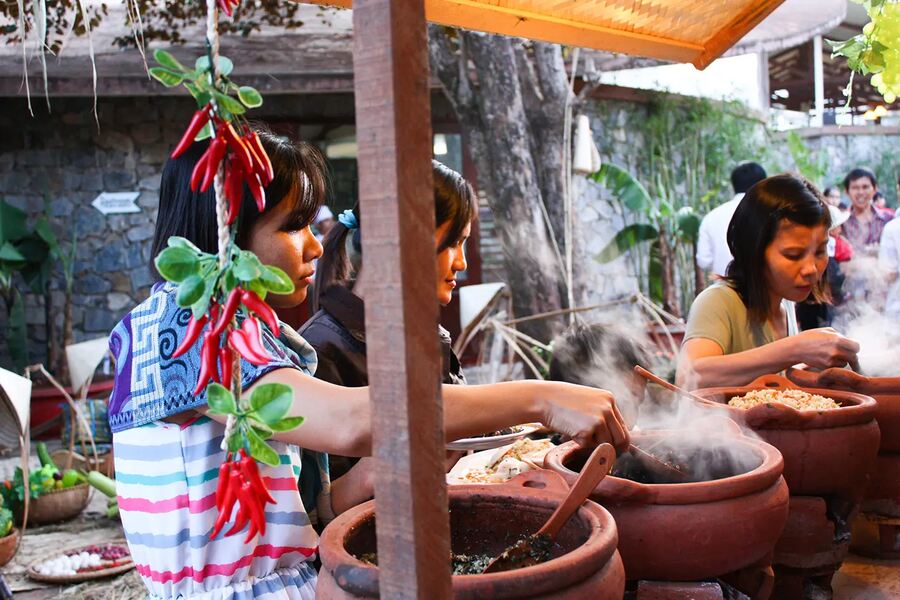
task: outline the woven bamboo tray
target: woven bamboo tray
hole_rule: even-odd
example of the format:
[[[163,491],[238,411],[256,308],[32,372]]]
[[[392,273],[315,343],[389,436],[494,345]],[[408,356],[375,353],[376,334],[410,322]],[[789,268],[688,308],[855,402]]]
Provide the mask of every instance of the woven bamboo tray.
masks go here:
[[[27,576],[36,581],[55,584],[72,584],[119,575],[133,569],[135,565],[130,556],[123,558],[126,563],[105,569],[97,570],[71,575],[50,575],[39,573],[35,568],[40,564],[48,560],[58,557],[63,554],[78,552],[87,548],[92,545],[85,545],[46,555],[32,563],[26,571]],[[104,544],[127,547],[125,540],[115,540]]]
[[[83,483],[69,488],[51,490],[30,501],[28,519],[28,525],[41,525],[66,521],[76,517],[85,509],[89,501],[90,485]]]

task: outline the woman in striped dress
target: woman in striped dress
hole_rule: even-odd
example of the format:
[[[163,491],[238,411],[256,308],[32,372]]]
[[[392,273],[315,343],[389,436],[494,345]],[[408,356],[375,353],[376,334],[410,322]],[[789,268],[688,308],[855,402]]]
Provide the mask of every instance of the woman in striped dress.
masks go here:
[[[177,307],[175,285],[157,283],[149,298],[129,313],[113,330],[109,343],[116,360],[116,380],[108,411],[113,432],[120,513],[132,556],[153,600],[231,600],[249,598],[284,599],[314,598],[316,574],[311,565],[318,543],[310,518],[326,520],[332,513],[327,453],[364,457],[371,452],[370,411],[367,388],[345,388],[314,379],[316,353],[294,330],[282,323],[277,333],[263,327],[263,343],[272,359],[261,367],[241,360],[242,390],[259,383],[282,383],[293,387],[294,401],[288,416],[305,416],[303,427],[274,435],[270,443],[281,458],[278,467],[258,466],[276,503],[265,505],[266,535],[210,537],[216,517],[215,496],[219,466],[226,457],[220,447],[224,431],[224,417],[206,415],[206,393],[192,394],[201,363],[197,346],[175,359],[172,354],[184,335],[191,311]],[[275,178],[266,189],[266,210],[260,214],[246,189],[236,243],[256,254],[263,263],[278,266],[295,281],[295,293],[266,298],[275,307],[293,307],[304,301],[321,247],[309,227],[325,195],[325,162],[313,146],[295,145],[283,138],[262,132],[261,139],[275,169]],[[619,447],[627,445],[627,434],[610,393],[556,382],[514,382],[489,386],[444,386],[445,436],[452,439],[484,433],[523,422],[539,421],[588,445],[609,440]],[[189,177],[206,144],[198,143],[178,158],[168,161],[163,171],[153,255],[162,250],[172,234],[184,237],[206,252],[216,251],[216,219],[210,193],[191,193]],[[303,469],[316,469],[313,486],[299,493],[295,482]]]

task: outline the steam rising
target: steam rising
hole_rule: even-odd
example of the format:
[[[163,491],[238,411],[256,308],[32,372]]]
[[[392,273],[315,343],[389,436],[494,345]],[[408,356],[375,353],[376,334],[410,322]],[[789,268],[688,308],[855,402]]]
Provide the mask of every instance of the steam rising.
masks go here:
[[[663,441],[647,442],[643,449],[666,460],[670,459],[685,467],[695,481],[717,479],[727,472],[737,473],[749,471],[759,465],[759,459],[733,440],[741,436],[758,439],[754,431],[733,422],[721,413],[653,385],[645,386],[645,381],[632,371],[636,363],[664,377],[671,376],[674,369],[670,358],[655,347],[645,332],[643,315],[636,311],[631,313],[624,310],[604,317],[604,321],[593,325],[578,325],[571,327],[553,342],[553,359],[550,366],[550,378],[605,389],[612,392],[625,419],[634,431],[666,429],[670,432]]]

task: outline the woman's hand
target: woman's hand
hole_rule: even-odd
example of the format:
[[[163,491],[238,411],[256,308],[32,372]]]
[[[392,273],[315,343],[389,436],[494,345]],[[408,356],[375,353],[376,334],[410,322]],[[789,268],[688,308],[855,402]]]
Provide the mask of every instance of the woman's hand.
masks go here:
[[[804,331],[791,338],[796,345],[796,362],[804,362],[813,368],[824,369],[832,367],[843,367],[849,364],[857,364],[857,354],[860,348],[859,343],[843,336],[831,327],[825,327]]]
[[[580,445],[592,447],[605,442],[610,442],[620,451],[626,450],[630,442],[626,423],[618,409],[611,393],[605,390],[571,384],[554,382],[539,384],[535,392],[535,398],[542,416],[541,422],[549,428],[570,437]]]

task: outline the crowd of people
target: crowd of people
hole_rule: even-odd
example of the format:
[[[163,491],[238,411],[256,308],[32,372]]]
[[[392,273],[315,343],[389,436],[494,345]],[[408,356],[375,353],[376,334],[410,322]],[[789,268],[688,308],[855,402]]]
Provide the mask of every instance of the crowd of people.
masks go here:
[[[821,298],[811,297],[795,305],[798,331],[832,326],[837,321],[847,322],[867,307],[892,317],[900,316],[900,286],[897,282],[900,269],[900,220],[895,220],[894,210],[888,208],[874,172],[864,168],[854,168],[846,175],[841,186],[826,187],[821,194],[830,214],[829,234],[826,247],[828,258],[824,278],[827,283],[827,294]],[[707,273],[708,281],[725,278],[727,266],[733,258],[727,237],[728,226],[740,200],[749,188],[766,178],[765,170],[757,163],[749,162],[737,166],[731,175],[736,197],[710,211],[701,224],[697,249],[697,265]],[[900,195],[900,180],[897,184]]]
[[[246,391],[261,383],[282,383],[294,390],[290,416],[304,416],[303,427],[273,434],[270,443],[281,459],[278,467],[259,466],[277,502],[265,505],[266,532],[254,537],[211,535],[217,514],[214,501],[226,419],[207,410],[205,391],[195,396],[192,389],[202,365],[197,346],[175,358],[173,340],[183,340],[191,311],[176,304],[176,285],[159,280],[149,298],[129,313],[113,330],[109,343],[116,360],[116,382],[109,404],[121,519],[132,555],[152,598],[314,598],[317,530],[330,519],[373,496],[365,313],[366,292],[375,285],[362,267],[362,214],[358,207],[335,215],[325,207],[327,166],[317,148],[262,131],[258,134],[275,170],[263,212],[245,189],[235,240],[240,246],[282,270],[296,283],[294,293],[267,298],[274,307],[289,309],[305,301],[313,285],[313,316],[297,331],[281,322],[276,332],[263,325],[261,341],[271,358],[265,365],[241,361],[241,387]],[[869,257],[877,259],[881,278],[893,284],[888,310],[899,309],[900,222],[876,205],[877,181],[872,172],[854,168],[843,183],[850,202],[848,210],[840,209],[840,193],[820,190],[801,177],[786,174],[769,177],[760,165],[746,162],[731,173],[735,197],[709,213],[700,227],[697,259],[711,281],[692,306],[675,377],[686,386],[740,385],[800,362],[820,368],[853,364],[860,345],[820,322],[804,330],[794,308],[857,300],[853,270],[844,269]],[[573,328],[563,338],[551,367],[551,379],[572,381],[520,381],[489,385],[468,385],[446,329],[428,322],[441,346],[445,439],[458,439],[535,421],[586,446],[608,441],[621,450],[629,446],[629,427],[614,396],[586,377],[602,349],[620,345],[609,331],[592,327]],[[449,304],[459,273],[467,269],[465,246],[478,210],[473,188],[459,173],[433,161],[435,303]],[[208,142],[199,142],[163,168],[153,255],[162,252],[171,236],[183,237],[205,252],[216,252],[217,223],[212,192],[191,192],[190,177]],[[640,348],[619,349],[625,370],[640,359]],[[637,393],[638,383],[627,381],[614,393],[624,400]]]

